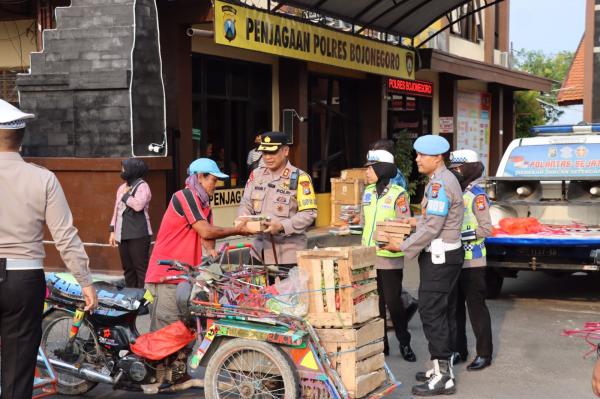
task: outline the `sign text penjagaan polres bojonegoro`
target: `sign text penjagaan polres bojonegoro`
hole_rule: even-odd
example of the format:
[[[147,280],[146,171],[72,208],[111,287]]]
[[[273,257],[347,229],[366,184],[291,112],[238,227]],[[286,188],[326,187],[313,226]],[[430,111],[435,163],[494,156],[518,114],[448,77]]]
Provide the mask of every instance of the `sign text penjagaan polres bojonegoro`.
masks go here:
[[[215,41],[219,44],[247,49],[293,58],[405,79],[414,79],[414,53],[410,50],[354,35],[318,26],[280,15],[276,15],[256,9],[216,0],[215,5]]]

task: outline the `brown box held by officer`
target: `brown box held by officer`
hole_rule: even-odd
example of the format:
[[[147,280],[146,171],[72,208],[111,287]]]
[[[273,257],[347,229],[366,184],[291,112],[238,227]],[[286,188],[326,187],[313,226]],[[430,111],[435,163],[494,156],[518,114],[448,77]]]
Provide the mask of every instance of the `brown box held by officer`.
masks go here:
[[[234,223],[236,227],[237,226],[246,221],[246,226],[250,233],[255,234],[263,232],[266,228],[264,222],[270,220],[270,217],[262,215],[250,215],[246,216],[240,216],[236,218]]]

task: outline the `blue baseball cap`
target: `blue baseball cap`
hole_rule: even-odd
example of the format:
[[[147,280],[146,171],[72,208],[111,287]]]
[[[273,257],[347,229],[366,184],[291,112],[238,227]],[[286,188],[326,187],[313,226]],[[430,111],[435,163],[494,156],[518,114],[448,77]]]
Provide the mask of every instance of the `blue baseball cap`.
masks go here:
[[[199,158],[192,162],[188,168],[188,175],[192,176],[191,175],[199,173],[207,173],[212,175],[218,178],[223,179],[229,178],[229,176],[221,172],[216,162],[211,159],[207,158]]]
[[[443,154],[449,151],[450,145],[448,141],[444,138],[438,135],[426,135],[418,138],[414,143],[413,147],[417,152],[425,155],[429,155],[434,156]]]

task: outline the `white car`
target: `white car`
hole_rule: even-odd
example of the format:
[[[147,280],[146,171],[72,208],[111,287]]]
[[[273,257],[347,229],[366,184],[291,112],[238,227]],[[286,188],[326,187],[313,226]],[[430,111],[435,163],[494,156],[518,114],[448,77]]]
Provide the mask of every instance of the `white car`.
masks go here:
[[[486,240],[488,267],[488,295],[493,298],[499,294],[504,276],[516,277],[518,270],[543,270],[555,274],[598,271],[600,263],[600,124],[585,125],[541,126],[532,129],[534,137],[513,140],[502,159],[495,177],[488,178],[487,191],[492,201],[491,212],[493,225],[498,226],[503,218],[534,218],[543,225],[543,230],[536,233],[498,233]]]

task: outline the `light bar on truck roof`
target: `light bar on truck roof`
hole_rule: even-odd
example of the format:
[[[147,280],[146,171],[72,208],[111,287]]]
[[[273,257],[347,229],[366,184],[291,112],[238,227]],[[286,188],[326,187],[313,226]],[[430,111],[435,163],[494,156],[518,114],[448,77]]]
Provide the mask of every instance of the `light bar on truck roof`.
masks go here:
[[[531,133],[534,135],[548,135],[569,133],[580,134],[600,133],[600,123],[596,123],[592,124],[570,125],[549,125],[535,126],[531,128]]]

